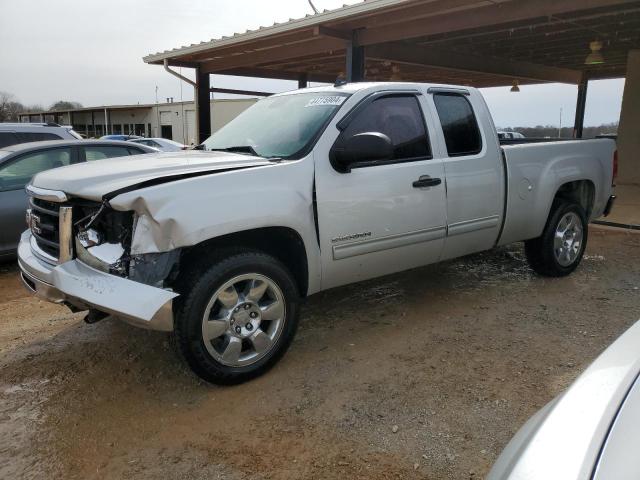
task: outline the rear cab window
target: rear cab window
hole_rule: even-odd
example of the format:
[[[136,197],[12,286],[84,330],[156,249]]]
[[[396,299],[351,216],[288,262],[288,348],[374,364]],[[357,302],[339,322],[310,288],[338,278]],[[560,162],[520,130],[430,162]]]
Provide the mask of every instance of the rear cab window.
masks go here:
[[[433,98],[442,127],[448,154],[451,157],[476,155],[482,151],[482,138],[478,124],[472,107],[465,95],[457,93],[443,92],[441,93],[434,93]]]

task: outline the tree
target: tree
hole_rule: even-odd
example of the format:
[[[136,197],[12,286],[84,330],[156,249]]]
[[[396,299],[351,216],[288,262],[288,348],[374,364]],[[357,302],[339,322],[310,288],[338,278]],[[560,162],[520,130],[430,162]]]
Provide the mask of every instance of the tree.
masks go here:
[[[24,107],[24,111],[27,112],[31,112],[38,113],[45,112],[45,110],[43,106],[39,104],[33,104],[31,105],[25,105]]]
[[[25,107],[19,102],[15,101],[15,97],[9,93],[0,91],[0,122],[9,122],[14,121],[14,122],[19,120],[18,114],[23,111],[24,111]]]
[[[49,111],[74,110],[75,109],[82,108],[82,104],[78,102],[72,101],[66,101],[62,100],[56,102],[50,106]]]

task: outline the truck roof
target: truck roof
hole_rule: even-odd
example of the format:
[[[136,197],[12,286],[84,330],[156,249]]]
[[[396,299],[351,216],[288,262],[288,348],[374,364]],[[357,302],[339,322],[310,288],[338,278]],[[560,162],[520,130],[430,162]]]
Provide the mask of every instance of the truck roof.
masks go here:
[[[321,93],[336,92],[349,93],[351,94],[359,91],[368,89],[375,90],[381,87],[406,88],[418,88],[422,89],[426,87],[460,89],[471,91],[475,91],[475,88],[466,86],[445,84],[429,83],[405,82],[353,82],[337,86],[331,85],[312,87],[280,93],[276,95],[283,95],[292,94],[300,92],[307,92],[311,93],[316,92]]]

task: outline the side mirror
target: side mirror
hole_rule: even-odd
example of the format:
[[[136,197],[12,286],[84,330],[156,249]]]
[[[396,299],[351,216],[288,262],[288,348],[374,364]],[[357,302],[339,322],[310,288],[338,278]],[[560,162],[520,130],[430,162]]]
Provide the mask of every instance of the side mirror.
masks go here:
[[[330,159],[332,164],[339,172],[346,173],[350,172],[352,168],[359,166],[364,166],[372,162],[391,159],[394,153],[392,142],[388,136],[379,132],[363,132],[337,142],[331,150]]]

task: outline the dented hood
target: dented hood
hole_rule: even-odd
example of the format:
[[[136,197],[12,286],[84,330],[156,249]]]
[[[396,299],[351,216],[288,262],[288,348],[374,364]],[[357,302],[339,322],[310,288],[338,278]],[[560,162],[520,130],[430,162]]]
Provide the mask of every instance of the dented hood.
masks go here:
[[[274,165],[271,161],[258,157],[236,153],[191,150],[187,151],[158,153],[128,156],[94,161],[58,168],[39,173],[32,180],[33,186],[45,189],[62,191],[71,196],[79,197],[91,200],[101,201],[105,195],[125,189],[166,181],[223,170],[229,170],[269,165]]]

